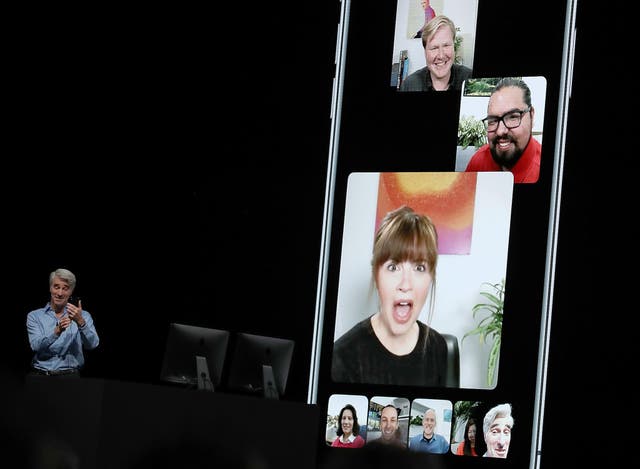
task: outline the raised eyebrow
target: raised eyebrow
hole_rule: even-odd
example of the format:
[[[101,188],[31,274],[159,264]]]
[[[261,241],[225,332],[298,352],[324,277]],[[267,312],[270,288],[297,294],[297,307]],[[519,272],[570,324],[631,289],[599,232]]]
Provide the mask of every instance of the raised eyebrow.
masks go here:
[[[495,424],[490,426],[490,430],[500,429],[501,425],[497,424]],[[505,429],[511,430],[512,427],[509,425],[504,425]]]

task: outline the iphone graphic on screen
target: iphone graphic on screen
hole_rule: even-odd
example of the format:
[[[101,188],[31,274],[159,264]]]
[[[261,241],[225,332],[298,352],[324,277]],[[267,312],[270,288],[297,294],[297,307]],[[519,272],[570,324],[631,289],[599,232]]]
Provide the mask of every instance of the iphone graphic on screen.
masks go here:
[[[308,402],[319,406],[328,417],[319,424],[319,461],[358,461],[357,452],[382,444],[445,467],[539,467],[542,455],[542,431],[556,250],[568,104],[571,90],[576,1],[541,1],[534,5],[492,0],[399,0],[375,3],[358,0],[340,1],[331,114],[331,127]]]

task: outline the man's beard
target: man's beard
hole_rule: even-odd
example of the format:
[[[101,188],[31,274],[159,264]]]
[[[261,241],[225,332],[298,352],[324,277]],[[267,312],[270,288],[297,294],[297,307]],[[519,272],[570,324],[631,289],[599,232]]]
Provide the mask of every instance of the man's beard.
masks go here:
[[[514,145],[513,149],[506,151],[501,151],[497,150],[498,144],[497,146],[498,137],[495,137],[491,142],[490,146],[490,150],[493,160],[500,166],[508,169],[512,169],[519,160],[523,153],[524,149],[518,147],[516,142],[513,139],[509,138],[510,142]]]

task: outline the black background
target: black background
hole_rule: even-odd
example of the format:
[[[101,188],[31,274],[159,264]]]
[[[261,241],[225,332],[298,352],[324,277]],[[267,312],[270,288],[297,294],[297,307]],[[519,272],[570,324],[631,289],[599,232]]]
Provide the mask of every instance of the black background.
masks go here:
[[[30,358],[25,326],[26,313],[48,301],[48,272],[63,265],[78,274],[77,293],[93,315],[103,343],[87,356],[87,375],[128,381],[157,382],[169,320],[296,339],[296,352],[289,380],[286,399],[305,401],[314,313],[338,5],[332,2],[215,6],[213,10],[32,10],[16,16],[9,44],[6,93],[12,99],[4,134],[3,206],[4,247],[3,364],[9,379],[20,378]],[[628,278],[634,278],[634,264],[625,260],[636,249],[626,228],[635,206],[626,189],[634,173],[628,169],[635,155],[625,136],[633,131],[610,118],[624,108],[623,115],[634,115],[623,81],[627,75],[623,29],[601,23],[602,10],[591,2],[580,1],[573,91],[569,114],[547,394],[543,454],[610,463],[625,458],[627,431],[620,429],[628,409],[624,402],[632,397],[627,331],[633,312],[621,307]],[[523,25],[525,34],[540,34],[542,18],[532,13],[532,25]],[[621,257],[632,273],[629,277],[616,264]]]

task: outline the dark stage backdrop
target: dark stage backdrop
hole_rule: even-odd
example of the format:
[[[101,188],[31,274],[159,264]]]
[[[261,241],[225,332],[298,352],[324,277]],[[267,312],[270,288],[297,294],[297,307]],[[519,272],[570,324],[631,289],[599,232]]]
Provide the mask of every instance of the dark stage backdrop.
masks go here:
[[[25,327],[26,313],[48,302],[48,272],[63,266],[78,274],[77,293],[94,318],[102,343],[87,355],[86,375],[143,382],[158,381],[168,327],[171,321],[294,339],[295,352],[285,398],[306,402],[323,209],[338,3],[323,2],[313,5],[241,7],[216,6],[215,11],[102,12],[90,22],[78,23],[59,10],[26,16],[15,75],[22,102],[12,123],[16,144],[8,157],[13,167],[3,179],[7,290],[4,316],[11,333],[4,342],[6,367],[18,376],[28,368],[30,356]]]

